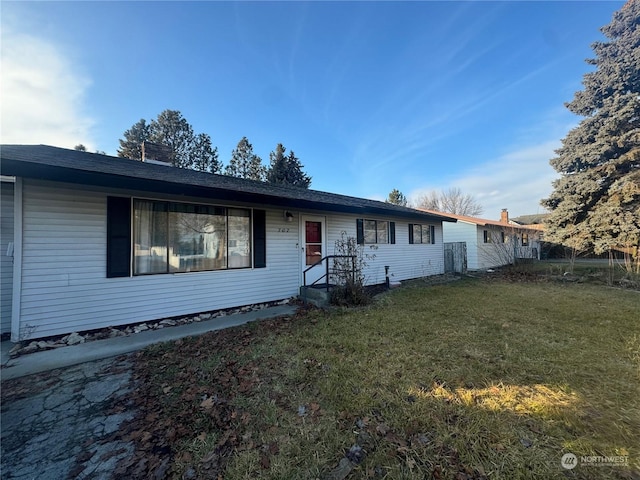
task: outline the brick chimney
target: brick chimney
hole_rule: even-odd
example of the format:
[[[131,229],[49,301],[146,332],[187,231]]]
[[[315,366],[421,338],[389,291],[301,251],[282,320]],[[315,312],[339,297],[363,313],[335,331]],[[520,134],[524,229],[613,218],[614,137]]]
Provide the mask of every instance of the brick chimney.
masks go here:
[[[141,146],[142,154],[142,161],[144,162],[172,166],[171,155],[171,150],[168,146],[152,142],[144,141]]]
[[[508,224],[509,222],[509,218],[508,209],[504,208],[503,208],[501,212],[500,222],[503,223]]]

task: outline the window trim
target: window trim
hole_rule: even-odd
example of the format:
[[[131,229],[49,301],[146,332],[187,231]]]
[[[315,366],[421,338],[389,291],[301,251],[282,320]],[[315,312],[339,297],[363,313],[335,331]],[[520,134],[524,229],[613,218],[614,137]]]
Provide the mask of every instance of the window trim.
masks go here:
[[[396,243],[395,232],[395,221],[387,220],[380,220],[368,218],[358,218],[356,221],[356,229],[357,243],[360,245],[381,245],[394,244]],[[376,226],[375,230],[376,236],[376,242],[367,242],[365,239],[365,230],[364,226],[367,221],[375,222]],[[378,222],[387,222],[387,242],[378,242]]]
[[[241,270],[263,268],[267,267],[266,248],[266,210],[240,205],[223,205],[204,202],[176,200],[172,198],[158,198],[139,196],[129,196],[107,195],[106,222],[107,230],[106,239],[106,278],[126,277],[190,273],[201,273],[219,271]],[[249,215],[249,231],[250,265],[245,267],[227,267],[223,269],[211,269],[182,272],[135,273],[134,242],[134,219],[135,215],[134,206],[134,200],[214,207],[220,207],[225,209],[225,215],[228,215],[229,210],[238,209],[247,211]],[[121,245],[116,244],[125,237],[128,247],[123,259],[123,254],[115,254],[122,251]],[[122,213],[122,208],[112,208],[112,205],[121,205],[126,202],[127,206],[126,212]],[[117,230],[117,235],[113,235],[114,226]],[[122,268],[126,262],[127,268]]]
[[[132,245],[132,263],[131,270],[132,276],[140,276],[173,274],[194,273],[220,271],[237,270],[253,268],[254,258],[253,219],[253,208],[228,206],[195,202],[189,202],[160,199],[153,199],[133,197],[131,202],[132,206],[132,233],[131,237]],[[183,270],[171,271],[171,265],[169,261],[169,255],[171,240],[169,233],[170,226],[169,221],[171,212],[179,211],[181,206],[186,205],[200,207],[218,208],[223,209],[225,220],[225,236],[227,240],[229,235],[229,212],[234,209],[243,210],[248,212],[249,224],[249,244],[250,250],[249,255],[250,263],[248,266],[236,267],[229,267],[229,246],[227,241],[225,241],[225,254],[226,266],[223,268],[217,268],[190,270],[182,271]],[[135,239],[136,221],[135,208],[136,201],[151,202],[154,204],[164,204],[167,215],[166,250],[167,259],[165,271],[141,272],[136,271]]]
[[[429,244],[434,245],[436,244],[435,237],[435,225],[431,224],[415,224],[412,223],[408,224],[409,238],[409,244]],[[420,226],[420,241],[416,241],[414,230],[414,226]],[[429,242],[424,242],[424,237],[423,235],[424,227],[428,227],[429,231]]]

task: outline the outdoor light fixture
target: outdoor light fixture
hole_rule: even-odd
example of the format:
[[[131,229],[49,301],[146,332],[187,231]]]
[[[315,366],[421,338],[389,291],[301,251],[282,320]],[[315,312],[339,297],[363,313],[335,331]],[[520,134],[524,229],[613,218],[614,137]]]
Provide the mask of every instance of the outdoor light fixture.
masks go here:
[[[289,211],[284,211],[284,217],[285,221],[290,222],[292,222],[294,217],[293,213],[292,213]]]

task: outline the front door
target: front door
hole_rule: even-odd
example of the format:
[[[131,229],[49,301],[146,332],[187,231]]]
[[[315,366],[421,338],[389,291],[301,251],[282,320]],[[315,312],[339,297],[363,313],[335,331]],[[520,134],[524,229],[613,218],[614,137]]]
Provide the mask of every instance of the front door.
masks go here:
[[[325,262],[318,263],[327,255],[326,244],[325,217],[308,216],[310,217],[303,217],[303,221],[301,222],[302,254],[303,261],[302,262],[303,273],[303,283],[306,279],[306,285],[310,285],[318,280],[318,284],[326,283],[327,279],[322,277],[326,272],[326,267]]]

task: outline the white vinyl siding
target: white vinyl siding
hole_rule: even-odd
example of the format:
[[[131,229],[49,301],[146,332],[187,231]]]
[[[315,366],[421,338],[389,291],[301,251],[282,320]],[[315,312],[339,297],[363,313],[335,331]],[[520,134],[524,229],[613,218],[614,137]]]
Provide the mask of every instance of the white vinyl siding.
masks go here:
[[[287,234],[277,230],[283,223],[282,210],[268,210],[266,219],[267,267],[261,268],[116,278],[106,278],[106,206],[108,190],[86,189],[70,185],[24,180],[23,245],[20,339],[35,338],[120,325],[282,299],[296,295],[299,285],[299,262],[297,254],[298,228],[291,228]]]
[[[456,222],[443,222],[444,236],[444,243],[462,242],[466,242],[467,260],[467,268],[470,270],[477,270],[481,267],[478,266],[478,246],[477,225],[461,221]],[[481,237],[479,241],[483,241]]]
[[[12,300],[13,282],[13,256],[7,255],[9,247],[14,241],[14,183],[2,181],[0,188],[0,264],[0,333],[9,333],[11,329]]]
[[[506,230],[502,227],[491,225],[477,226],[478,246],[478,269],[485,269],[510,264],[513,260],[513,246],[508,238],[509,234],[505,233],[505,242],[501,242],[502,234]],[[484,244],[485,230],[487,236],[491,238],[490,242]]]
[[[107,197],[111,195],[162,200],[204,203],[233,207],[265,209],[263,205],[230,204],[209,199],[154,195],[148,193],[77,186],[63,183],[23,180],[23,221],[22,280],[19,295],[20,318],[15,333],[16,339],[23,340],[103,328],[283,299],[297,295],[301,283],[304,258],[300,245],[299,214],[295,214],[293,223],[287,221],[281,208],[266,208],[266,267],[112,278],[106,277],[106,226]],[[368,256],[365,274],[368,285],[385,282],[385,266],[389,266],[390,280],[395,281],[443,273],[442,225],[435,224],[435,244],[408,245],[408,222],[383,216],[380,221],[395,222],[396,243],[363,247]],[[327,255],[334,254],[335,242],[343,231],[355,238],[357,216],[313,212],[326,217],[327,239]]]
[[[408,231],[408,224],[413,222],[389,217],[376,217],[377,220],[386,221],[395,221],[395,244],[362,245],[364,254],[370,258],[364,258],[367,265],[365,272],[365,280],[368,285],[380,284],[385,282],[385,266],[389,266],[390,281],[397,281],[444,273],[444,263],[441,224],[435,224],[435,244],[409,244]],[[356,237],[356,222],[359,216],[338,216],[334,214],[327,214],[327,221],[328,242],[327,249],[328,255],[336,254],[335,243],[340,237],[344,230],[348,236]]]
[[[469,270],[481,270],[508,264],[512,262],[514,253],[513,236],[518,235],[517,246],[515,250],[516,256],[526,258],[539,257],[539,242],[537,233],[529,232],[529,246],[520,247],[522,230],[518,230],[511,226],[485,225],[479,225],[461,221],[454,223],[444,223],[444,242],[467,242],[467,262]],[[492,237],[492,242],[484,243],[485,231]],[[505,241],[501,241],[503,233]]]

